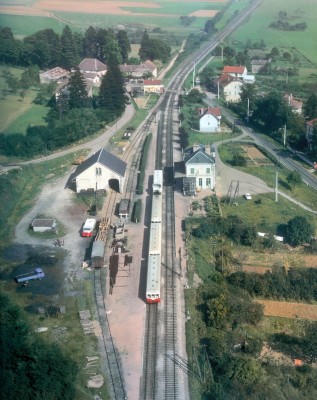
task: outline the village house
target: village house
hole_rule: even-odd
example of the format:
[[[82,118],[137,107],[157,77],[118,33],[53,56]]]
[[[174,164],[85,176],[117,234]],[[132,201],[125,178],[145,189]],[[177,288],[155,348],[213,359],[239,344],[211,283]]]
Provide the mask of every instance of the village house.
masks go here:
[[[105,64],[94,58],[84,58],[86,59],[82,60],[78,67],[80,71],[83,75],[86,81],[91,82],[93,86],[100,86],[102,76],[104,76],[107,72],[107,67]]]
[[[40,83],[47,83],[47,84],[55,82],[55,83],[59,83],[65,80],[67,80],[70,74],[70,71],[68,71],[60,67],[56,67],[54,68],[44,72],[39,73]]]
[[[316,136],[317,133],[316,131],[317,131],[316,127],[313,126],[316,125],[317,125],[317,118],[316,118],[306,122],[306,130],[305,135],[306,133],[306,138],[309,150],[312,150],[312,146],[314,131]]]
[[[158,73],[157,67],[152,61],[148,60],[147,60],[142,63],[137,65],[129,64],[124,64],[119,66],[122,73],[124,77],[137,78],[147,78],[153,77],[151,78],[156,78]]]
[[[183,190],[184,194],[193,194],[199,191],[208,189],[213,190],[215,187],[215,159],[211,154],[211,150],[210,146],[206,145],[205,147],[195,145],[190,152],[186,154],[184,159],[186,174],[186,176],[183,181]]]
[[[143,88],[144,94],[149,93],[153,93],[160,94],[164,93],[164,85],[163,85],[161,80],[144,80],[143,83]]]
[[[215,83],[216,89],[219,94],[219,96],[222,96],[226,102],[239,102],[240,100],[240,94],[242,90],[243,83],[241,79],[239,78],[233,77],[232,75],[228,74],[223,74],[218,78],[216,79],[214,83]]]
[[[198,109],[199,121],[199,128],[200,132],[216,132],[220,131],[221,113],[221,109],[219,108],[212,108],[208,107],[210,108],[200,108]]]
[[[72,177],[72,181],[76,183],[76,192],[79,193],[83,191],[104,191],[111,188],[121,193],[123,192],[125,179],[126,163],[116,156],[104,149],[101,149],[79,165]]]
[[[294,113],[301,114],[302,112],[303,103],[299,99],[295,99],[292,94],[285,94],[283,97],[283,98],[291,108]]]

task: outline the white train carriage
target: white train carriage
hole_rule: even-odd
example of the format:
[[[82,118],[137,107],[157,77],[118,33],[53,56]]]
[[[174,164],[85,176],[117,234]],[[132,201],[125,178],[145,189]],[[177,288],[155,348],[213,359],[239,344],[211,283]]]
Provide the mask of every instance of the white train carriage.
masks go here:
[[[162,221],[162,196],[160,195],[153,195],[152,198],[151,220],[151,223],[161,223]]]
[[[162,194],[163,186],[163,171],[161,170],[156,170],[154,171],[153,182],[153,194]]]
[[[147,275],[146,298],[146,303],[160,303],[160,291],[161,269],[161,254],[155,255],[150,254],[148,258],[148,270]]]
[[[152,223],[151,225],[150,232],[149,251],[149,255],[154,255],[161,254],[161,224],[159,223]]]

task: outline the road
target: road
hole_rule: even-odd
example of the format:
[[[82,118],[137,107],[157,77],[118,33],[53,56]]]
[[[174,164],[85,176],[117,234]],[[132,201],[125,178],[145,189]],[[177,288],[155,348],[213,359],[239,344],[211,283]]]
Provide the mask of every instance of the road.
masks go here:
[[[301,175],[302,179],[306,184],[311,186],[313,189],[317,190],[317,178],[312,175],[312,168],[310,170],[304,167],[298,162],[294,156],[294,153],[287,149],[282,148],[277,146],[269,141],[258,135],[256,133],[253,129],[247,126],[243,125],[239,125],[239,127],[243,133],[249,135],[255,142],[257,144],[262,147],[266,150],[280,163],[289,170],[292,171],[297,170]],[[205,101],[209,106],[220,107],[222,111],[222,115],[226,117],[229,122],[233,123],[236,118],[234,114],[230,111],[224,107],[220,106],[217,101],[211,98],[207,98]],[[308,160],[307,163],[311,167],[312,167],[312,163],[309,164]]]

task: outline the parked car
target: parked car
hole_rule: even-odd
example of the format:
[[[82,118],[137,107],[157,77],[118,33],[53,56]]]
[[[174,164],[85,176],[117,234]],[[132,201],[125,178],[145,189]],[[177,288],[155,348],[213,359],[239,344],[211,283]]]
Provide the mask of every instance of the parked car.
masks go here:
[[[251,200],[252,198],[251,194],[250,193],[246,193],[245,195],[245,199],[247,200]]]

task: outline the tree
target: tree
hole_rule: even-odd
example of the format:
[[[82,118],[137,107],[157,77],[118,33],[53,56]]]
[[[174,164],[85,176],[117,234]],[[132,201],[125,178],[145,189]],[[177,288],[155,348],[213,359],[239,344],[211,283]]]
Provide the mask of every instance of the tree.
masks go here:
[[[291,147],[296,148],[299,150],[302,150],[307,147],[307,141],[305,133],[305,120],[303,116],[293,112],[290,117],[289,122],[287,133],[287,141],[290,145]]]
[[[116,117],[120,116],[123,112],[127,103],[128,99],[125,89],[124,79],[117,63],[111,61],[108,65],[108,70],[106,75],[102,79],[99,94],[99,107],[103,109],[108,115],[112,115]]]
[[[89,107],[90,103],[86,89],[85,81],[83,76],[78,67],[71,75],[69,81],[68,90],[69,88],[69,101],[68,101],[70,109],[77,108],[84,108]]]
[[[203,70],[199,75],[200,79],[200,83],[201,85],[206,87],[207,90],[211,91],[213,88],[213,83],[216,76],[216,73],[213,67],[211,66],[207,66],[207,67],[203,69]]]
[[[301,184],[302,180],[300,173],[298,171],[294,170],[295,171],[292,171],[288,174],[287,179],[288,184],[291,186],[292,190],[297,186]]]
[[[232,165],[235,166],[240,166],[244,167],[247,166],[247,161],[245,157],[241,154],[239,152],[235,152],[233,155],[232,161]]]
[[[146,30],[145,30],[142,37],[141,44],[139,51],[139,55],[142,62],[148,59],[152,61],[156,60],[160,60],[164,63],[167,62],[170,56],[171,49],[169,45],[164,41],[156,38],[150,39],[148,34]]]
[[[113,62],[121,65],[122,61],[121,50],[114,32],[112,29],[99,29],[97,33],[97,58],[101,61],[107,64],[110,62]]]
[[[139,53],[138,53],[141,60],[142,61],[146,61],[144,60],[148,59],[148,55],[151,51],[151,44],[149,36],[147,31],[146,29],[143,33],[139,50]]]
[[[311,93],[304,104],[304,112],[306,117],[310,119],[316,118],[317,116],[317,96],[315,93]]]
[[[78,58],[78,54],[76,54],[76,49],[74,41],[72,32],[68,25],[66,25],[63,29],[61,36],[61,46],[62,56],[60,61],[60,65],[64,68],[69,69],[69,70],[73,67],[78,64],[79,59]]]
[[[90,26],[89,27],[85,32],[83,40],[83,53],[85,57],[94,58],[98,57],[97,56],[97,33],[94,27]]]
[[[239,356],[241,357],[234,357],[228,367],[227,374],[228,378],[233,381],[241,384],[247,388],[251,388],[255,384],[264,376],[264,371],[258,361],[250,358]]]
[[[286,229],[286,239],[288,243],[294,246],[300,245],[311,242],[312,237],[315,233],[315,229],[309,220],[305,217],[297,216],[288,222]]]
[[[271,92],[266,97],[257,99],[254,112],[252,118],[257,121],[263,123],[265,128],[269,132],[267,133],[277,132],[283,125],[288,124],[292,112],[290,107],[284,100],[281,95],[276,92]]]
[[[62,353],[58,346],[49,342],[45,342],[37,336],[30,334],[31,330],[26,321],[24,316],[19,308],[13,304],[7,297],[0,295],[0,322],[1,370],[0,374],[1,382],[1,386],[0,390],[1,398],[9,400],[22,399],[28,400],[35,399],[61,399],[70,400],[75,398],[75,383],[78,370],[77,366],[71,358]]]
[[[204,29],[205,33],[210,34],[211,34],[217,31],[216,26],[215,28],[215,24],[213,20],[207,20],[205,24]]]
[[[131,48],[128,36],[127,35],[126,31],[122,30],[119,30],[117,34],[117,40],[120,48],[122,60],[122,63],[127,63],[128,61],[130,51],[131,53]]]

